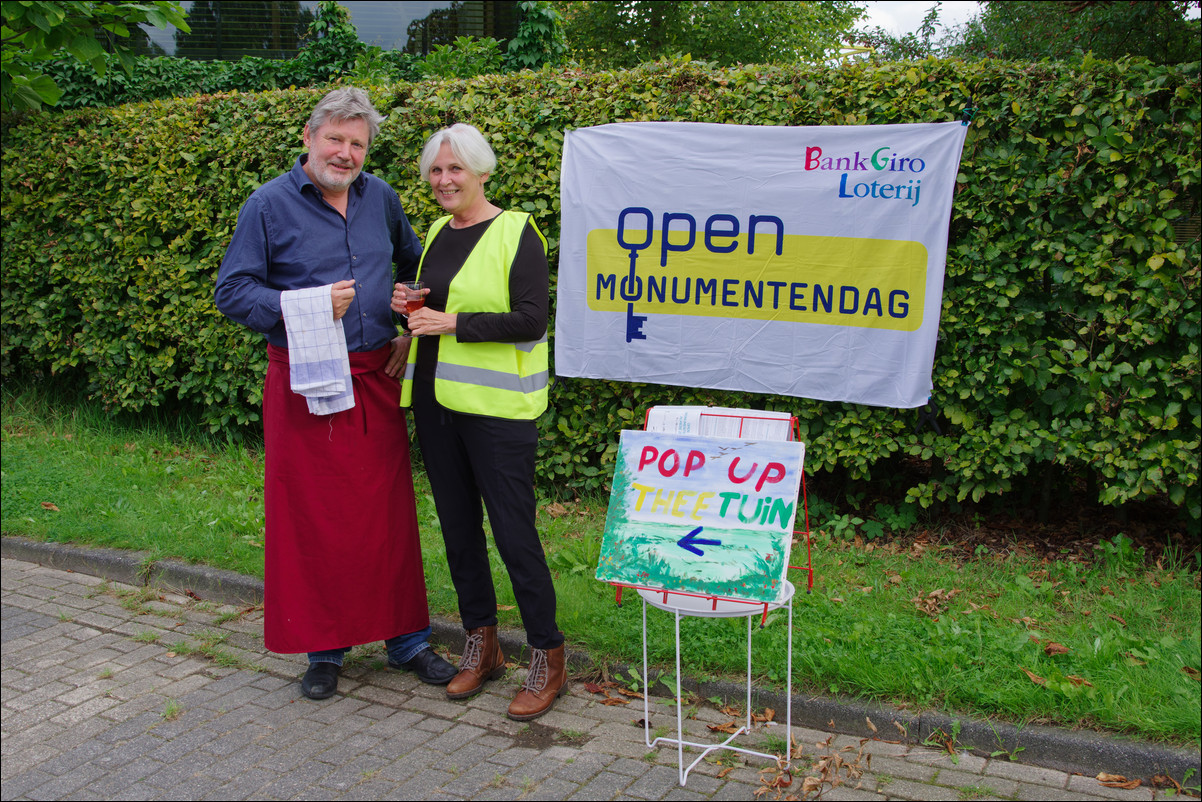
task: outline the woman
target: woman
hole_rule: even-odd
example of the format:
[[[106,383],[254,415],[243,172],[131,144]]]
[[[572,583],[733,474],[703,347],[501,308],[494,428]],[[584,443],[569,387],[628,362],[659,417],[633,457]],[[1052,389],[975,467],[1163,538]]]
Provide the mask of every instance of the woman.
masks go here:
[[[437,220],[428,232],[418,278],[424,283],[425,306],[409,314],[408,327],[415,336],[402,388],[402,405],[412,405],[420,447],[434,495],[467,642],[458,672],[447,687],[448,698],[459,699],[478,694],[486,681],[504,674],[504,658],[497,639],[497,604],[489,565],[481,502],[486,509],[496,545],[508,571],[532,652],[529,674],[507,714],[515,720],[531,720],[546,712],[565,688],[564,639],[555,620],[556,596],[535,523],[534,469],[538,435],[535,420],[547,406],[548,358],[548,271],[544,239],[527,214],[503,211],[485,198],[484,185],[497,162],[482,134],[471,125],[457,124],[434,134],[422,149],[420,172],[449,216]],[[404,312],[405,290],[397,284],[392,309]]]

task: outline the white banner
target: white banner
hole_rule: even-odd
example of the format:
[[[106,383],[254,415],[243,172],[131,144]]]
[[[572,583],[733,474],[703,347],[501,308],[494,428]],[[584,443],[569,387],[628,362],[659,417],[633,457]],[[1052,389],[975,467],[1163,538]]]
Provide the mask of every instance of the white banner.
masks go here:
[[[698,123],[649,122],[612,124],[567,132],[561,173],[562,217],[556,322],[555,371],[558,375],[745,391],[902,408],[922,406],[928,400],[938,326],[952,197],[967,127],[959,123],[813,127],[742,126]]]

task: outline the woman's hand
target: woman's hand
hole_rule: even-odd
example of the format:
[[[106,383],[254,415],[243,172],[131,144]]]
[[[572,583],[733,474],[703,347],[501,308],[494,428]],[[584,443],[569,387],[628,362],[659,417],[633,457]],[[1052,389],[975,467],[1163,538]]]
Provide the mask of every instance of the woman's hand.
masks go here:
[[[406,289],[402,284],[396,283],[391,297],[390,306],[391,310],[396,313],[402,315],[407,314],[406,302],[411,291]],[[431,292],[430,288],[422,288],[421,293],[423,298]]]
[[[422,308],[410,314],[408,318],[408,328],[415,336],[452,334],[456,333],[457,314],[440,312],[429,308]]]

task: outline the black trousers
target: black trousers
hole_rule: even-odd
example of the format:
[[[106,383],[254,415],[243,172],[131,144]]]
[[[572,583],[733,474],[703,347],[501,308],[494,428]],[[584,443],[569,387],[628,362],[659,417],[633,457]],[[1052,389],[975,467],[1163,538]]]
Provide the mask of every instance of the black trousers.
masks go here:
[[[556,624],[556,595],[535,523],[536,501],[533,483],[538,434],[535,422],[469,415],[450,411],[435,401],[431,384],[417,381],[414,388],[413,411],[422,457],[432,488],[464,629],[497,625],[497,602],[489,564],[482,514],[486,507],[496,547],[508,572],[530,646],[550,650],[565,641]]]

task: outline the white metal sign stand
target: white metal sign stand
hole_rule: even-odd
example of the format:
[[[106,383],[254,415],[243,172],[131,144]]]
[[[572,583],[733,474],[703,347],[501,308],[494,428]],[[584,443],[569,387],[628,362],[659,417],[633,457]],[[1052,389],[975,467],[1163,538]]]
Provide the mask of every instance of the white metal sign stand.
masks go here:
[[[712,751],[723,749],[772,760],[787,768],[791,761],[793,609],[794,585],[782,576],[774,601],[746,600],[690,591],[643,587],[603,577],[600,567],[597,576],[617,585],[617,604],[621,604],[622,588],[629,587],[637,591],[643,602],[643,632],[644,737],[647,748],[656,748],[660,743],[677,745],[678,777],[681,786],[685,786],[689,773]],[[685,740],[680,680],[682,674],[680,623],[682,616],[705,618],[747,618],[746,722],[721,743],[706,744]],[[734,739],[752,730],[751,681],[751,650],[752,618],[761,615],[761,628],[766,622],[769,611],[788,607],[787,642],[785,754],[777,755],[733,745]],[[788,414],[702,407],[656,407],[647,412],[646,430],[682,435],[699,434],[704,437],[752,437],[764,440],[795,441],[796,421]],[[676,737],[657,737],[652,740],[648,691],[647,605],[673,614],[675,621],[676,711]],[[788,554],[786,550],[784,568],[795,567],[808,571],[811,587],[814,575],[808,558],[809,529],[807,516],[806,530],[807,566],[787,566]],[[702,751],[686,768],[684,752],[685,746]],[[802,472],[801,479],[804,506],[804,476]],[[804,443],[800,457],[804,461]]]
[[[791,703],[793,607],[792,602],[795,589],[791,582],[785,582],[783,599],[767,604],[648,589],[637,590],[643,602],[643,675],[645,742],[648,748],[655,748],[659,743],[676,744],[678,753],[678,777],[681,787],[686,784],[689,772],[714,750],[724,749],[776,761],[782,759],[789,765],[791,753]],[[680,679],[681,675],[680,623],[682,616],[713,618],[747,617],[747,648],[746,723],[724,741],[717,744],[704,744],[684,740]],[[750,731],[752,726],[751,685],[751,638],[753,617],[788,606],[788,636],[786,698],[786,721],[785,754],[780,756],[731,745],[735,738]],[[658,737],[652,741],[648,695],[647,605],[672,613],[675,620],[676,700],[676,738]],[[702,749],[701,753],[685,768],[684,761],[684,746]]]

